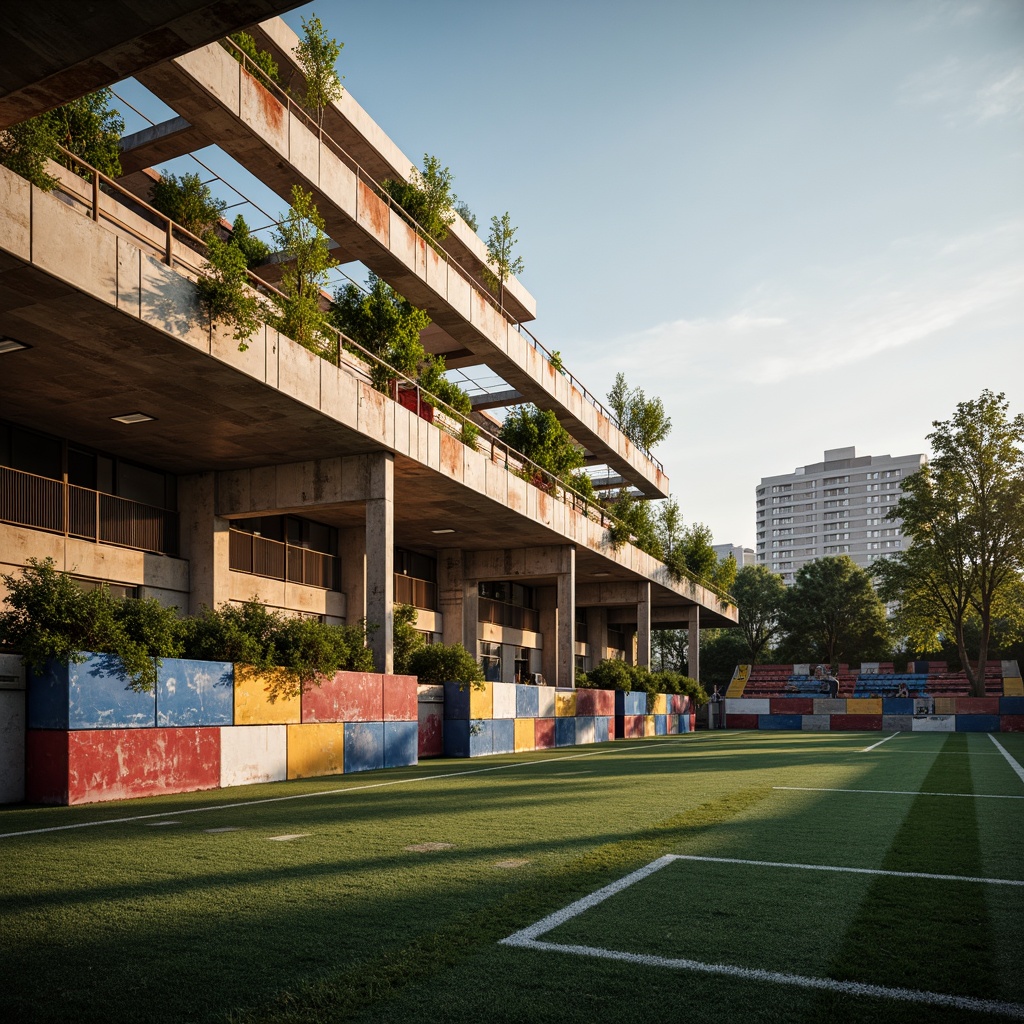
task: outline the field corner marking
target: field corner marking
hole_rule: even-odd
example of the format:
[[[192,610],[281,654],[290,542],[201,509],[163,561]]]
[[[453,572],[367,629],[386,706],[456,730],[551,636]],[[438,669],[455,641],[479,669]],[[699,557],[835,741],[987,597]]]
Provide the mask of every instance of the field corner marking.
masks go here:
[[[1003,746],[992,733],[988,733],[989,738],[995,745],[1020,779],[1024,784],[1024,769]]]

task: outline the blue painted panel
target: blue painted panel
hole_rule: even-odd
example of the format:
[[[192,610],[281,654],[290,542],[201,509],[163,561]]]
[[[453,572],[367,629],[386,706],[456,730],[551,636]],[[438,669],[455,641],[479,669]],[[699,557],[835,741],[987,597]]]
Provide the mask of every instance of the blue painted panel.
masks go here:
[[[447,681],[444,685],[444,720],[468,721],[470,712],[470,692],[468,687],[460,689],[459,684]]]
[[[470,725],[468,720],[446,720],[443,731],[443,751],[445,757],[470,757],[469,733]]]
[[[654,716],[655,718],[655,735],[667,735],[667,715],[658,714]]]
[[[996,715],[964,715],[956,714],[955,728],[957,732],[1000,732],[1000,717]]]
[[[32,729],[55,729],[66,730],[68,726],[68,667],[51,660],[42,673],[29,672],[27,676],[27,728]]]
[[[571,746],[575,745],[575,736],[576,722],[575,718],[555,718],[555,747]]]
[[[690,730],[690,714],[681,714],[678,716],[679,720],[679,725],[678,729],[679,733],[688,733]]]
[[[1018,696],[1004,696],[1000,698],[999,709],[1001,714],[1024,714],[1024,697]],[[34,727],[30,723],[30,728]]]
[[[802,730],[802,715],[758,715],[759,724],[758,729],[763,730]]]
[[[516,718],[536,718],[539,714],[539,694],[536,686],[523,684],[516,684]]]
[[[347,722],[344,727],[344,773],[347,773],[384,768],[384,722]]]
[[[913,715],[914,711],[914,698],[905,698],[883,697],[882,702],[882,708],[883,714],[900,715]]]
[[[515,746],[514,719],[496,719],[491,721],[492,741],[492,753],[514,753]]]
[[[384,722],[384,766],[389,768],[418,764],[418,722],[396,721]]]
[[[69,665],[68,670],[68,729],[129,728],[152,728],[156,726],[156,692],[140,693],[131,689],[120,660],[114,656],[106,654],[89,654],[83,663]]]
[[[161,727],[226,726],[233,725],[233,706],[234,671],[232,663],[177,659],[163,659],[158,671],[156,699],[157,725]]]
[[[646,714],[647,707],[646,700],[646,691],[634,691],[627,693],[615,691],[615,710],[616,716]]]
[[[493,719],[474,719],[469,724],[469,756],[472,757],[489,755],[493,753]]]

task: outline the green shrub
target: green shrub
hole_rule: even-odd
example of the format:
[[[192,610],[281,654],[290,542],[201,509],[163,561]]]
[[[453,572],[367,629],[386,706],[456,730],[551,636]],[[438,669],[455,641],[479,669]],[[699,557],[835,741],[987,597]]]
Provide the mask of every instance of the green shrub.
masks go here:
[[[417,676],[421,684],[439,684],[447,682],[458,682],[463,689],[471,685],[476,689],[485,689],[482,669],[469,652],[460,644],[442,644],[428,644],[413,653],[409,663],[409,673]]]
[[[446,238],[450,226],[454,221],[457,198],[452,191],[453,177],[448,167],[442,167],[437,157],[424,153],[423,172],[411,167],[409,181],[386,179],[381,182],[381,187],[400,207],[399,213],[414,227],[418,224],[429,237],[439,242]]]
[[[176,223],[201,239],[217,225],[226,205],[225,201],[215,198],[210,190],[197,173],[186,173],[180,177],[165,171],[158,180],[153,183],[150,189],[150,202],[152,206]]]
[[[424,636],[412,626],[417,618],[417,609],[410,605],[394,605],[393,614],[393,656],[394,672],[398,674],[409,674],[412,656],[425,645]]]
[[[233,57],[240,63],[245,63],[238,51],[239,50],[251,59],[251,64],[246,65],[248,71],[267,88],[272,84],[280,84],[278,66],[270,52],[259,49],[253,37],[245,32],[232,33],[230,38],[237,46],[238,50],[230,47],[226,47]]]
[[[634,684],[634,678],[630,667],[624,661],[616,659],[605,659],[588,674],[589,679],[595,688],[620,690],[626,692],[631,692]]]
[[[218,323],[232,329],[234,339],[239,341],[239,349],[243,351],[248,347],[246,342],[262,323],[263,306],[248,284],[247,258],[235,241],[223,242],[211,232],[206,235],[207,257],[210,269],[197,280],[200,306],[212,325]]]
[[[243,216],[239,214],[233,222],[230,241],[239,248],[244,255],[249,269],[265,263],[271,255],[271,246],[251,233],[250,229]]]

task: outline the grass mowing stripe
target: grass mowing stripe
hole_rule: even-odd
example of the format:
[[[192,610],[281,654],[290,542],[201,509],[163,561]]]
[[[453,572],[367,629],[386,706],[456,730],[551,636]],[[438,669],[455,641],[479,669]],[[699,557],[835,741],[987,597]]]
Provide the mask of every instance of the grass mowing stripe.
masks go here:
[[[897,987],[889,987],[863,983],[811,977],[683,959],[674,959],[575,945],[564,945],[536,940],[525,940],[515,943],[510,944],[542,951],[558,952],[621,961],[649,966],[692,971],[701,973],[733,977],[755,982],[787,985],[828,992],[895,1000],[910,1003],[971,1011],[1024,1019],[1024,1005],[1015,1003]]]
[[[225,810],[320,797],[341,795],[347,793],[394,786],[409,783],[432,781],[497,771],[512,768],[557,762],[592,756],[605,752],[614,753],[631,752],[660,744],[644,744],[631,747],[605,747],[583,753],[553,758],[523,761],[477,769],[423,776],[409,776],[385,782],[323,790],[220,804],[111,819],[107,819],[5,833],[0,833],[0,839],[41,834],[113,824],[121,824],[168,816],[201,813],[210,811]]]
[[[567,893],[578,892],[583,896],[626,872],[647,865],[696,831],[720,825],[770,796],[770,787],[757,787],[739,791],[701,805],[618,842],[601,846],[564,865],[524,879],[519,886],[493,903],[444,921],[436,930],[420,936],[403,947],[392,949],[282,992],[270,1003],[233,1012],[230,1019],[236,1024],[309,1024],[327,1019],[339,1022],[357,1015],[416,984],[434,980],[439,972],[458,967],[464,960],[479,953],[482,947],[494,945],[518,927],[524,927],[563,903]]]
[[[995,737],[993,734],[989,733],[989,738],[995,745],[1017,775],[1024,783],[1024,768],[1010,754]]]
[[[892,795],[927,796],[936,797],[953,797],[977,799],[997,799],[1024,800],[1024,796],[994,794],[926,792],[913,790],[886,790],[818,787],[774,786],[773,789],[792,791]]]
[[[899,735],[899,732],[894,732],[889,736],[863,749],[861,752],[869,752],[874,750],[878,747]]]

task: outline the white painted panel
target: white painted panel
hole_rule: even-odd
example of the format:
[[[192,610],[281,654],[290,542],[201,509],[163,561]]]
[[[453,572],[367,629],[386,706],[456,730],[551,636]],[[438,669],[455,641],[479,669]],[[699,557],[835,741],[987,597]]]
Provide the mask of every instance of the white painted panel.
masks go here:
[[[514,683],[501,683],[495,682],[493,686],[493,705],[492,716],[496,719],[514,719],[516,715],[516,695]]]
[[[726,698],[726,714],[770,714],[770,700],[766,698]]]
[[[951,732],[955,731],[955,715],[933,715],[921,718],[915,717],[913,721],[912,731],[933,732]]]
[[[26,691],[22,689],[0,689],[0,804],[21,802],[25,796]]]
[[[550,686],[538,686],[538,718],[551,718],[555,717],[555,688]]]
[[[576,745],[591,744],[595,742],[595,719],[592,717],[585,717],[576,719]]]
[[[264,726],[237,726],[221,728],[221,786],[225,787],[283,780],[287,777],[287,727],[283,725]]]

